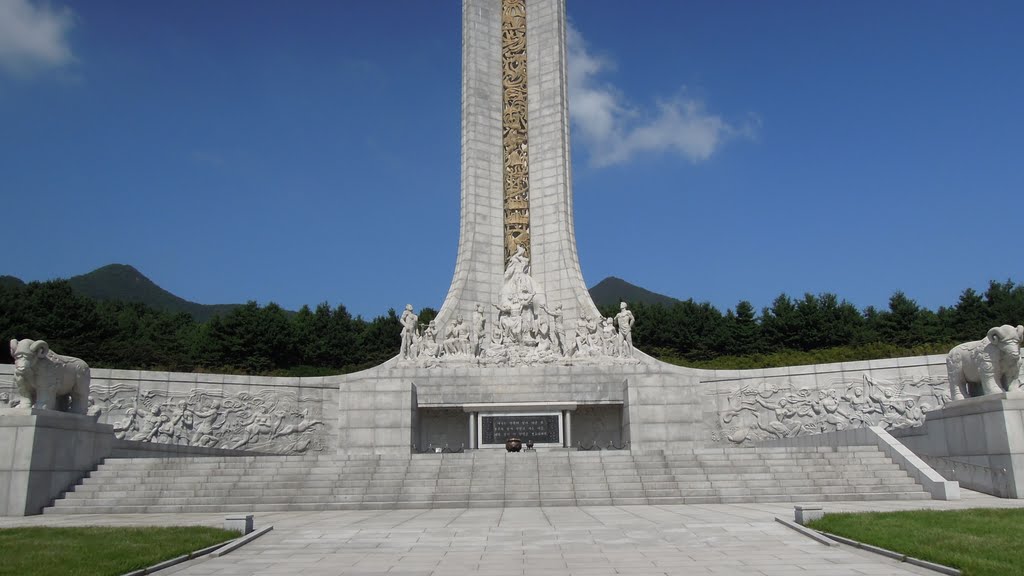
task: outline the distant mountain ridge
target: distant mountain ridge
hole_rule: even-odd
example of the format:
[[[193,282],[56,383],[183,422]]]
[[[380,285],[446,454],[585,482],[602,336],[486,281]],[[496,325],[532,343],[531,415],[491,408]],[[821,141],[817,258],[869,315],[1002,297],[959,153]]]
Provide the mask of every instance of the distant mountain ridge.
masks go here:
[[[159,310],[189,313],[196,321],[204,322],[216,315],[225,315],[241,304],[200,304],[186,300],[163,289],[131,265],[123,264],[109,264],[86,274],[69,278],[68,282],[76,292],[93,299],[107,301],[138,302]],[[608,277],[589,289],[592,298],[598,306],[617,306],[619,302],[672,305],[680,300],[647,290],[616,277]],[[13,276],[0,276],[0,286],[22,287],[25,282]]]
[[[613,276],[609,276],[588,290],[596,305],[600,307],[609,306],[616,306],[621,302],[651,304],[657,304],[669,306],[681,301],[680,300],[645,289]]]
[[[239,304],[201,304],[185,300],[161,288],[131,265],[121,264],[110,264],[83,275],[75,276],[68,279],[73,289],[86,296],[98,300],[111,301],[138,302],[163,311],[187,313],[200,322],[208,320],[218,314],[225,315]]]
[[[25,283],[20,279],[16,277],[8,275],[0,275],[0,287],[13,287],[15,288],[24,286]]]

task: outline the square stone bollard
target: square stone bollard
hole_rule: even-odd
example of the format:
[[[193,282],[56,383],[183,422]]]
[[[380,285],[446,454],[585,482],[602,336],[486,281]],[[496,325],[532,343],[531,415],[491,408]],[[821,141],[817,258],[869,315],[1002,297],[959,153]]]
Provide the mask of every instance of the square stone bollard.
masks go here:
[[[233,530],[241,532],[243,536],[251,533],[254,529],[254,515],[250,514],[246,515],[237,515],[225,517],[223,528],[226,530]]]
[[[823,517],[824,513],[821,506],[812,505],[810,506],[803,506],[799,505],[794,507],[795,515],[795,522],[801,525],[805,525],[809,522]]]

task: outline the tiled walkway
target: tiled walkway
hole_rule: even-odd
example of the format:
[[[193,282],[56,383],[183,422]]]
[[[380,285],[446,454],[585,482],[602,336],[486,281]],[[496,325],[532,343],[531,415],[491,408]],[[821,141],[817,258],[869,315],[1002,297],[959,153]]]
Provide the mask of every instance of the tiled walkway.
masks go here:
[[[256,515],[257,528],[273,524],[275,530],[223,558],[198,559],[161,573],[179,576],[221,575],[308,576],[373,575],[387,576],[616,575],[830,575],[834,576],[931,574],[935,573],[846,547],[826,547],[774,521],[775,516],[792,519],[792,504],[721,505],[407,510],[306,513],[265,513]],[[200,514],[168,515],[89,515],[0,518],[0,527],[20,525],[158,525],[181,524],[222,525],[223,515]],[[964,501],[891,501],[824,504],[826,511],[895,510],[929,508],[1024,507],[1024,501],[997,499],[965,491]]]

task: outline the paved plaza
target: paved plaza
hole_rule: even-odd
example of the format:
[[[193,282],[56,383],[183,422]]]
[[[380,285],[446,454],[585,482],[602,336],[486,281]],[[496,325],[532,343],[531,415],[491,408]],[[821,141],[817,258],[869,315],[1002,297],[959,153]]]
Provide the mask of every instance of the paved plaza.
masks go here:
[[[307,576],[553,575],[603,576],[608,575],[828,575],[833,576],[931,574],[936,573],[844,546],[827,547],[774,521],[776,516],[792,520],[793,504],[713,504],[699,505],[496,508],[327,512],[259,513],[255,527],[275,526],[271,532],[225,557],[196,559],[160,573],[181,576],[243,575],[276,576],[299,574]],[[144,515],[88,515],[0,518],[0,527],[35,525],[223,525],[223,514],[148,514]],[[851,511],[996,507],[1024,507],[1024,501],[1000,499],[965,490],[961,501],[890,501],[823,504],[826,511]]]

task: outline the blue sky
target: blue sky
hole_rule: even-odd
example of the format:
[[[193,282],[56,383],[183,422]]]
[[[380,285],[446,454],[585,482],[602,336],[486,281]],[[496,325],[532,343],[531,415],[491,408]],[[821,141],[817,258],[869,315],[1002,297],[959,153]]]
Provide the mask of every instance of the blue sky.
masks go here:
[[[327,301],[368,317],[405,305],[440,307],[451,280],[458,238],[461,7],[456,1],[301,2],[49,2],[0,0],[0,190],[8,248],[0,272],[31,281],[73,276],[113,262],[132,264],[164,288],[197,303],[275,301],[288,309]],[[583,273],[588,286],[611,274],[669,296],[710,301],[724,310],[747,298],[759,309],[780,293],[833,292],[861,307],[883,306],[897,289],[931,308],[955,303],[962,289],[1022,276],[1022,193],[1024,189],[1024,77],[1022,73],[1024,3],[920,1],[664,1],[568,0],[576,232]]]

